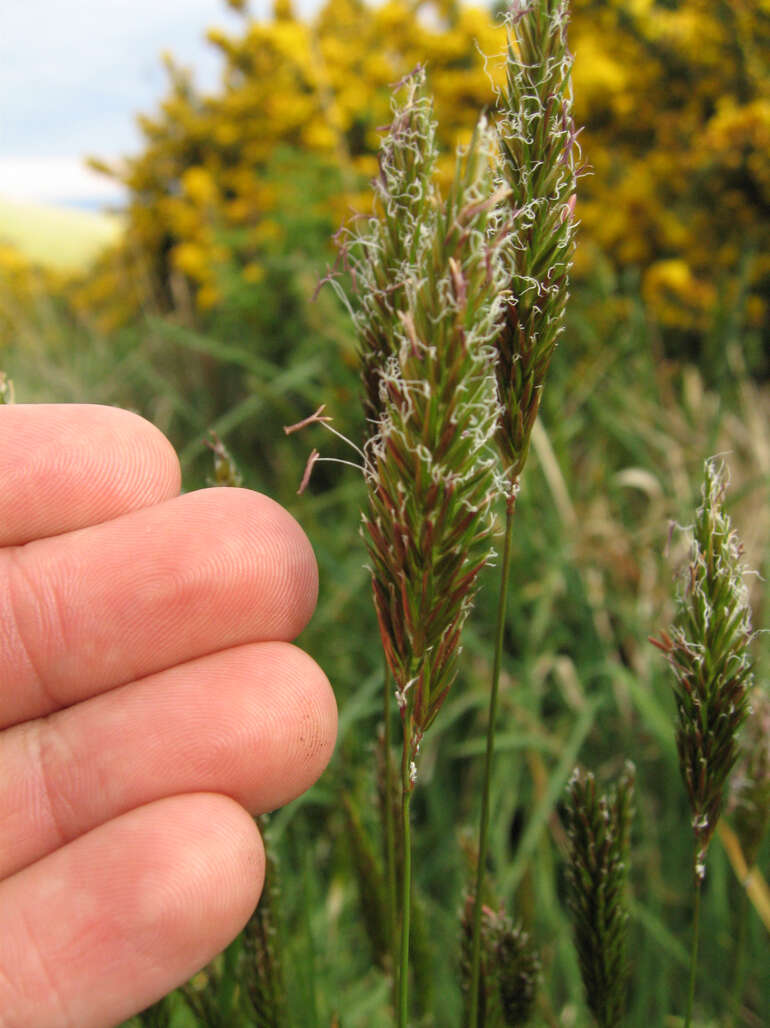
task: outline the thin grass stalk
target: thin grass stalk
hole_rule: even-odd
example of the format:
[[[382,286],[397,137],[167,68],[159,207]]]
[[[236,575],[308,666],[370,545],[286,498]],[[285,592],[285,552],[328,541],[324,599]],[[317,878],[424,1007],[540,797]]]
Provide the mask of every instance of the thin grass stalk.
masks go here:
[[[402,859],[401,894],[401,931],[398,982],[398,1028],[408,1028],[408,988],[411,897],[411,848],[410,803],[413,786],[411,779],[409,738],[412,730],[407,718],[404,722],[404,742],[402,754],[401,781],[402,801],[401,805],[403,850]]]
[[[391,799],[394,794],[394,775],[391,734],[392,710],[390,668],[385,660],[384,689],[384,756],[386,801],[384,805],[385,835],[386,891],[388,907],[390,939],[390,954],[395,955],[398,934],[396,857],[395,828]],[[394,1000],[398,995],[399,971],[394,959],[392,965]]]
[[[485,865],[487,861],[492,768],[494,759],[494,748],[499,686],[507,603],[513,521],[515,504],[512,497],[507,504],[505,536],[497,614],[496,636],[488,718],[478,849],[478,855],[474,896],[471,954],[471,969],[469,1007],[469,1025],[474,1026],[478,1024],[478,1014],[481,947],[481,926],[483,902],[482,895]]]
[[[699,942],[699,927],[702,880],[701,876],[696,875],[694,889],[694,903],[692,927],[692,941],[691,946],[688,994],[685,1021],[685,1028],[690,1028],[691,1024],[695,992]]]

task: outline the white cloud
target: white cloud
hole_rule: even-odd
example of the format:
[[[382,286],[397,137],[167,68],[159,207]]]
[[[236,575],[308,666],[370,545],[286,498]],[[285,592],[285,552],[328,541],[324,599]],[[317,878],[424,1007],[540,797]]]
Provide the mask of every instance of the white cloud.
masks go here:
[[[236,25],[232,14],[220,0],[78,0],[64,4],[54,0],[5,0],[0,18],[0,96],[4,98],[0,128],[0,153],[18,152],[63,153],[116,151],[137,142],[133,121],[136,111],[151,108],[163,91],[166,79],[158,56],[164,50],[171,50],[182,62],[193,64],[211,84],[216,78],[217,56],[204,40],[205,29],[212,24]]]
[[[159,55],[167,49],[182,63],[194,67],[197,82],[210,89],[217,81],[219,63],[216,51],[205,42],[205,30],[215,24],[237,31],[242,19],[227,8],[223,0],[45,0],[0,0],[0,194],[59,202],[83,199],[113,201],[116,194],[107,181],[83,169],[82,156],[92,154],[109,160],[136,150],[141,141],[135,126],[135,114],[154,110],[167,85]],[[251,0],[251,12],[258,17],[267,16],[271,0]],[[320,0],[299,0],[297,10],[313,11]]]
[[[77,157],[39,156],[0,157],[0,196],[16,200],[30,200],[55,204],[85,204],[99,206],[120,205],[124,198],[123,191],[119,185],[87,168]]]

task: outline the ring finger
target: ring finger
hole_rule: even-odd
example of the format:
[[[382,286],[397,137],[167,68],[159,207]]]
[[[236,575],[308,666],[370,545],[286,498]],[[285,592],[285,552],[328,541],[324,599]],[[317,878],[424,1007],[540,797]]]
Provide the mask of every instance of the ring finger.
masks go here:
[[[176,794],[200,791],[227,794],[252,813],[271,811],[301,793],[317,779],[331,755],[336,735],[336,705],[324,674],[305,653],[288,643],[266,641],[212,654],[110,691],[48,717],[6,730],[0,742],[0,824],[0,878],[6,877],[101,824],[139,806]]]

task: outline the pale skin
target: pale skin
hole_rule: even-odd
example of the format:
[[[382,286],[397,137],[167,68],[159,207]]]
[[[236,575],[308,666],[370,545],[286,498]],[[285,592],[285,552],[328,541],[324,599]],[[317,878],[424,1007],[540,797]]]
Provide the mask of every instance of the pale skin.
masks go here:
[[[134,414],[98,405],[18,405],[0,407],[0,1028],[110,1028],[152,1003],[205,965],[241,930],[257,903],[263,883],[264,852],[252,815],[275,809],[308,789],[331,757],[336,734],[336,707],[329,683],[312,659],[291,643],[309,620],[317,597],[317,571],[310,544],[294,519],[273,500],[248,490],[220,488],[180,495],[180,468],[173,448],[157,429]]]

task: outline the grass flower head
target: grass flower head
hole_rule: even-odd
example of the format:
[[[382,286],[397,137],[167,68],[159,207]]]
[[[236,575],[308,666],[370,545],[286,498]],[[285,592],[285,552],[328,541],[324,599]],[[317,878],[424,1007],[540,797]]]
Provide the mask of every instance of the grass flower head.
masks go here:
[[[402,716],[413,785],[420,740],[433,721],[455,677],[461,630],[471,607],[479,573],[491,556],[492,504],[496,495],[492,443],[498,419],[493,344],[500,315],[505,278],[500,246],[498,195],[494,193],[492,159],[496,144],[493,130],[482,120],[466,153],[458,157],[455,179],[445,203],[440,203],[428,171],[436,161],[423,73],[419,71],[404,84],[406,95],[384,140],[376,190],[380,211],[348,245],[346,254],[359,300],[355,315],[363,357],[364,403],[371,425],[364,456],[370,506],[364,520],[371,563],[374,598],[383,643]]]
[[[567,817],[570,851],[568,869],[569,899],[581,972],[589,1007],[601,1028],[613,1028],[622,1023],[626,1003],[628,906],[625,894],[630,857],[630,831],[633,814],[634,766],[628,762],[618,785],[602,796],[597,794],[594,776],[577,768],[574,773],[568,788]]]
[[[563,328],[576,226],[574,215],[578,155],[577,136],[572,115],[571,76],[573,59],[566,42],[568,6],[565,0],[514,0],[506,14],[509,31],[506,86],[498,102],[502,178],[509,190],[507,201],[512,227],[506,246],[510,293],[499,338],[497,373],[502,408],[498,439],[513,493],[524,465],[546,375],[557,339]]]
[[[691,533],[691,556],[685,571],[675,624],[654,643],[665,653],[674,674],[674,692],[677,705],[676,740],[681,770],[692,812],[692,826],[696,842],[694,869],[698,880],[704,876],[706,851],[720,818],[727,779],[738,757],[738,732],[748,713],[748,695],[752,674],[748,648],[753,636],[741,544],[723,507],[726,484],[725,468],[713,459],[706,462],[702,499]]]

